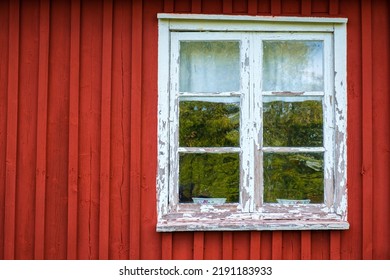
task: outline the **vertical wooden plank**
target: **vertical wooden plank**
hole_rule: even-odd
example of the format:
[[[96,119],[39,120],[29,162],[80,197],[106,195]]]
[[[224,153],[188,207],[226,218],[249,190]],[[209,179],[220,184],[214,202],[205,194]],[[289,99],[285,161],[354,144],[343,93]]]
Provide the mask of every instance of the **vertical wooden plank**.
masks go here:
[[[283,246],[282,248],[283,242],[283,235],[282,231],[274,231],[272,234],[272,259],[275,260],[281,260],[283,255]]]
[[[213,260],[221,260],[222,258],[222,248],[223,250],[222,233],[220,232],[205,232],[204,241],[204,249],[205,247],[204,254],[204,259]]]
[[[329,0],[329,14],[334,16],[339,14],[339,1],[341,0]]]
[[[8,65],[9,43],[9,1],[0,1],[0,24],[3,28],[3,32],[0,33],[0,73],[3,73],[0,76],[0,259],[4,259],[4,225],[5,203],[6,167],[6,157],[7,135],[7,103],[8,93],[7,89],[8,85],[7,81],[8,79]]]
[[[301,14],[304,16],[310,16],[311,14],[311,0],[302,0],[301,3]]]
[[[204,258],[204,232],[196,232],[194,233],[193,258],[195,260],[203,260]]]
[[[112,57],[112,21],[113,5],[112,0],[105,0],[103,4],[103,31],[102,60],[102,85],[101,118],[101,131],[100,172],[100,194],[99,225],[99,259],[108,259],[109,247],[109,220],[110,184],[110,171],[111,125],[111,91]]]
[[[250,253],[251,249],[250,244],[251,246],[251,233],[247,231],[243,231],[241,232],[233,232],[233,246],[232,259],[237,260],[246,260],[250,258]]]
[[[363,226],[362,230],[363,242],[363,259],[367,260],[372,258],[372,251],[373,247],[372,240],[372,230],[373,226],[372,222],[373,216],[373,161],[373,125],[372,120],[373,116],[372,99],[372,26],[371,1],[362,1],[361,6],[362,26],[361,24],[362,36],[362,120],[362,139],[363,143],[362,150],[362,168],[361,170],[363,186],[363,206],[362,210]]]
[[[223,3],[223,13],[226,14],[231,14],[233,11],[233,1],[231,0],[224,0]]]
[[[129,145],[130,133],[130,75],[131,61],[130,57],[131,53],[131,2],[127,1],[114,2],[113,15],[113,47],[112,52],[113,56],[112,67],[111,133],[110,198],[110,239],[109,243],[110,247],[109,259],[129,259],[129,230],[130,226],[129,215],[130,169],[130,149]]]
[[[50,17],[49,76],[49,80],[47,114],[47,157],[46,173],[45,238],[45,259],[66,259],[67,251],[67,217],[68,179],[68,172],[69,108],[69,83],[70,51],[69,47],[70,41],[70,4],[60,1],[56,1],[50,3],[51,19]]]
[[[281,0],[271,0],[271,14],[275,16],[280,15],[281,15],[282,9],[282,4]]]
[[[40,3],[39,30],[39,48],[38,81],[37,135],[37,148],[36,171],[36,183],[35,206],[35,238],[34,255],[35,259],[44,259],[45,227],[45,216],[46,182],[46,154],[47,144],[46,140],[47,134],[47,110],[48,88],[49,46],[50,3],[46,0],[41,0]]]
[[[29,2],[22,2],[20,8],[20,19],[19,84],[18,112],[17,153],[16,195],[15,255],[15,259],[30,259],[34,258],[34,245],[35,193],[36,173],[35,173],[37,137],[37,103],[38,89],[39,39],[39,5]]]
[[[79,145],[79,177],[78,206],[78,259],[97,259],[99,255],[99,204],[100,194],[99,190],[100,178],[100,122],[101,104],[102,36],[102,14],[103,10],[101,2],[90,1],[92,2],[81,2],[81,13],[82,17],[80,39],[81,44],[80,53],[80,109],[79,136],[80,140]]]
[[[202,0],[192,0],[192,4],[191,9],[192,13],[198,13],[198,14],[202,12]]]
[[[341,232],[339,231],[334,231],[330,232],[330,259],[335,260],[340,260],[341,258]]]
[[[140,233],[141,205],[141,152],[141,108],[142,78],[142,37],[143,27],[142,22],[143,6],[141,1],[132,1],[132,26],[131,73],[131,105],[130,118],[131,122],[130,126],[131,130],[130,141],[130,221],[130,259],[140,259],[140,243],[141,237]]]
[[[373,142],[373,160],[375,167],[373,170],[373,183],[375,187],[373,191],[373,259],[390,259],[390,245],[388,241],[390,234],[390,204],[388,203],[390,196],[390,190],[389,186],[390,182],[390,158],[389,154],[390,148],[390,127],[389,123],[390,117],[390,96],[389,92],[390,84],[390,32],[382,32],[390,29],[390,2],[378,0],[373,2],[372,11],[372,27],[373,71]]]
[[[172,233],[162,233],[162,260],[171,260],[173,255],[173,248]]]
[[[261,256],[261,232],[256,232],[252,231],[250,235],[250,259],[253,260],[260,260]]]
[[[78,205],[78,171],[79,165],[78,161],[79,145],[79,95],[80,55],[80,4],[79,0],[72,0],[71,5],[71,16],[70,45],[70,68],[69,107],[69,135],[68,168],[68,210],[67,215],[68,219],[67,226],[67,259],[72,260],[77,259],[77,235],[78,229],[77,225]]]
[[[173,234],[172,235],[173,240],[172,247],[175,250],[172,250],[172,258],[175,260],[191,260],[193,257],[193,233],[191,232],[177,232]]]
[[[164,0],[164,5],[163,9],[165,13],[172,13],[174,10],[174,0]]]
[[[4,229],[4,259],[14,259],[15,255],[15,232],[16,182],[17,146],[18,104],[19,80],[19,31],[19,7],[20,9],[19,1],[10,1],[9,12],[9,32],[8,75],[8,86],[7,90],[8,94],[7,103],[7,136],[6,159],[5,193]]]
[[[248,14],[251,15],[256,15],[258,10],[258,1],[256,0],[248,0]]]
[[[225,260],[229,260],[233,259],[233,233],[231,232],[223,232],[222,241],[222,259]]]
[[[299,249],[301,248],[301,232],[297,231],[287,231],[283,232],[283,238],[282,243],[283,241],[282,249],[283,253],[282,254],[284,260],[296,260],[301,258],[301,253]]]
[[[311,258],[311,232],[309,231],[301,231],[301,259],[304,260],[310,260]]]
[[[158,29],[156,15],[162,8],[159,2],[152,2],[143,6],[142,47],[145,50],[153,50],[142,55],[142,92],[137,93],[142,97],[141,106],[141,144],[140,148],[142,157],[141,160],[141,205],[142,213],[141,234],[143,242],[141,244],[141,259],[156,259],[161,258],[161,244],[159,235],[156,231],[156,222],[157,218],[156,205],[156,186],[157,156],[157,139],[156,135],[157,127],[157,102],[158,98],[157,77],[157,61],[158,39]]]

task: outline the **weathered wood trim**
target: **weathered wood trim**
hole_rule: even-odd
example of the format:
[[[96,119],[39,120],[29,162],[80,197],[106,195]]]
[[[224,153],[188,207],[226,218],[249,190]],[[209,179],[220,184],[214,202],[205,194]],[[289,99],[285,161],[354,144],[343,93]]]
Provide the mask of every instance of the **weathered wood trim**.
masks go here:
[[[286,18],[278,18],[273,22],[267,17],[196,15],[177,15],[159,14],[159,139],[158,151],[159,157],[159,164],[157,180],[158,216],[157,231],[204,230],[248,230],[303,229],[349,229],[346,219],[346,101],[346,19]],[[275,93],[255,94],[261,90],[261,79],[253,73],[261,70],[261,62],[254,50],[265,40],[286,38],[324,40],[324,91],[301,93],[305,95],[322,97],[324,108],[324,128],[325,134],[324,147],[262,147],[261,138],[261,118],[262,96],[271,95],[275,97]],[[261,174],[262,166],[255,162],[260,162],[263,152],[319,152],[325,154],[325,199],[324,204],[297,205],[291,206],[276,204],[262,204],[261,194],[262,178],[257,178],[257,174]],[[250,73],[243,76],[241,92],[233,93],[179,93],[179,40],[220,40],[228,38],[241,41],[242,58],[242,73]],[[240,204],[209,205],[183,204],[178,203],[178,153],[225,153],[228,152],[241,152],[241,183]],[[178,147],[178,105],[180,100],[216,98],[233,98],[236,94],[241,100],[241,147],[233,148],[199,147],[195,148]],[[209,30],[228,31],[278,31],[305,30],[305,34],[285,34],[234,32],[222,32],[217,35],[205,32],[200,33],[176,32],[177,30],[186,31],[200,30],[205,31]],[[292,93],[276,93],[281,96],[292,95]],[[307,24],[316,27],[315,33]],[[334,160],[333,150],[338,157]]]

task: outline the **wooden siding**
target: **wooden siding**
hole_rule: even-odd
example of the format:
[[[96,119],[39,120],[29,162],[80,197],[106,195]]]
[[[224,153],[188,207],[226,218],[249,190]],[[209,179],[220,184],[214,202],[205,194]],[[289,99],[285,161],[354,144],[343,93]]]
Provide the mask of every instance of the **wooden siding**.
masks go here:
[[[390,114],[390,4],[385,0],[360,1],[340,0],[162,0],[48,1],[11,0],[0,3],[0,259],[390,259]],[[348,18],[348,217],[351,229],[344,231],[207,232],[156,233],[157,96],[157,13],[188,13],[344,17]]]

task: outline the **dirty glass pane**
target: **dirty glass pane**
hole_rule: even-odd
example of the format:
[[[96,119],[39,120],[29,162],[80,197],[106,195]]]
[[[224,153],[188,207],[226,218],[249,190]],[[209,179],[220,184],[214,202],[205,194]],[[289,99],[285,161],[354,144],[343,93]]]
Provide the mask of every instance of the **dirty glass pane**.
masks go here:
[[[239,194],[239,176],[240,172],[239,163],[239,153],[234,153],[214,154],[208,153],[204,154],[196,153],[181,153],[179,161],[179,203],[193,202],[192,198],[226,198],[226,202],[238,202]]]
[[[220,102],[188,101],[181,101],[179,107],[179,145],[183,147],[235,147],[239,146],[240,106],[239,102],[230,103]]]
[[[323,70],[323,41],[263,41],[263,90],[268,91],[292,91],[296,92],[307,91],[322,91],[324,79]]]
[[[322,97],[264,97],[263,110],[263,146],[286,147],[318,147],[323,146],[323,116]]]
[[[324,188],[323,153],[264,153],[263,163],[264,177],[264,203],[276,203],[278,199],[305,200],[310,200],[310,203],[322,203],[324,199]]]
[[[180,72],[179,76],[180,92],[218,92],[239,91],[240,87],[240,51],[239,42],[235,41],[192,41],[190,42],[184,41],[180,43]]]

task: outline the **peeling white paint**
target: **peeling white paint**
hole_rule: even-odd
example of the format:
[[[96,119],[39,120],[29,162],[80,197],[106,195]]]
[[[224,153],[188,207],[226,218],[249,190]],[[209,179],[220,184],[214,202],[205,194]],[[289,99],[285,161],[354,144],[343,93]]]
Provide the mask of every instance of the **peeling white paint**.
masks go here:
[[[346,82],[346,19],[334,18],[259,17],[243,16],[199,15],[181,15],[159,14],[158,123],[158,146],[157,203],[158,231],[257,230],[289,230],[346,229],[350,227],[347,221],[347,198],[346,163],[347,155],[346,138],[347,113]],[[262,68],[262,60],[259,54],[264,39],[282,39],[288,37],[294,39],[312,38],[324,41],[324,91],[291,93],[281,92],[261,92],[262,84],[260,75]],[[264,152],[324,152],[324,167],[325,200],[323,204],[296,205],[262,204],[262,157]],[[201,93],[179,92],[179,40],[221,40],[239,40],[241,45],[241,88],[239,92]],[[209,205],[180,204],[178,197],[178,153],[224,153],[226,152],[239,153],[241,161],[240,200],[239,204]],[[324,119],[324,147],[300,147],[296,148],[276,147],[262,147],[262,96],[294,95],[323,97]],[[196,148],[178,147],[178,100],[208,100],[217,97],[227,99],[236,98],[241,104],[241,120],[240,147],[228,148],[200,147]]]

